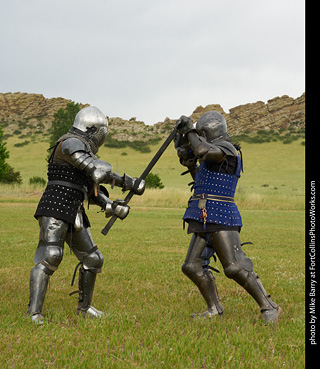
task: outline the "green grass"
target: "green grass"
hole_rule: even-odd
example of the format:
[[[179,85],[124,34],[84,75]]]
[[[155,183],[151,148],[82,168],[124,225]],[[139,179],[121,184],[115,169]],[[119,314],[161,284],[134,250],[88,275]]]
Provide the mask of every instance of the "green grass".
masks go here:
[[[94,238],[104,256],[103,272],[98,275],[93,305],[107,313],[101,320],[84,320],[76,315],[76,297],[67,295],[76,288],[70,284],[77,261],[66,245],[64,259],[51,280],[44,307],[46,322],[42,327],[34,327],[25,316],[28,299],[29,275],[38,238],[38,226],[33,216],[42,188],[27,185],[29,178],[36,176],[45,177],[46,170],[43,158],[36,155],[45,155],[46,145],[40,142],[23,148],[15,147],[13,139],[8,145],[11,156],[10,163],[16,170],[20,170],[25,184],[19,187],[0,186],[0,290],[1,368],[217,368],[221,369],[246,368],[291,368],[300,369],[305,367],[304,341],[305,337],[304,282],[304,148],[297,142],[287,145],[278,142],[255,145],[243,144],[244,172],[240,181],[237,197],[244,224],[241,234],[241,242],[252,241],[253,245],[245,245],[245,251],[252,261],[267,291],[283,310],[278,324],[266,327],[260,324],[258,305],[243,289],[225,277],[218,261],[214,266],[222,272],[215,275],[225,312],[223,317],[209,320],[191,320],[190,313],[204,311],[206,306],[196,287],[180,272],[190,238],[182,228],[182,217],[189,192],[185,188],[190,179],[180,176],[181,169],[172,147],[160,160],[155,168],[166,188],[162,190],[149,190],[142,196],[133,198],[130,215],[123,221],[118,220],[105,238],[100,232],[107,220],[93,206],[88,210]],[[139,175],[154,153],[155,146],[151,154],[141,154],[128,150],[128,155],[121,156],[122,148],[103,151],[100,157],[110,162],[119,173],[126,171],[131,175]],[[121,196],[121,191],[113,191],[112,199]]]
[[[278,142],[255,144],[244,143],[242,149],[244,161],[244,169],[237,190],[237,202],[240,208],[265,208],[304,209],[304,153],[305,148],[301,145],[301,141],[296,141],[288,145]],[[20,171],[23,181],[23,185],[19,187],[0,186],[0,201],[13,201],[18,197],[23,201],[38,201],[42,189],[28,186],[29,178],[36,177],[46,178],[46,160],[48,144],[44,142],[33,143],[22,148],[13,146],[18,142],[18,138],[9,138],[7,147],[10,153],[9,163],[16,171]],[[149,191],[141,198],[134,197],[131,204],[139,206],[185,207],[187,198],[191,194],[188,185],[192,178],[188,175],[180,176],[184,169],[179,163],[172,143],[155,166],[152,171],[160,176],[165,188],[159,192]],[[124,149],[109,149],[105,147],[101,147],[100,158],[107,161],[113,165],[113,170],[121,175],[125,172],[132,176],[139,177],[161,144],[152,146],[152,153],[141,154],[130,148],[126,148],[126,156],[121,155]],[[124,196],[116,189],[112,191],[114,197]]]
[[[69,285],[77,259],[66,250],[63,262],[52,278],[44,309],[47,321],[43,327],[33,327],[25,316],[28,297],[28,280],[37,239],[37,224],[32,218],[34,204],[1,204],[1,224],[7,223],[6,229],[1,230],[0,308],[2,337],[0,347],[5,368],[173,368],[302,368],[304,361],[304,308],[303,211],[243,211],[244,222],[248,225],[241,231],[242,241],[250,241],[254,244],[245,246],[246,253],[254,260],[255,268],[268,291],[283,310],[279,323],[273,327],[260,326],[258,305],[239,287],[221,273],[215,275],[225,312],[224,317],[205,321],[191,320],[189,313],[205,310],[205,305],[196,288],[180,271],[190,238],[181,228],[182,209],[136,209],[124,222],[118,221],[106,237],[100,234],[105,219],[92,209],[89,214],[93,224],[92,232],[105,258],[103,273],[98,276],[93,305],[106,312],[107,316],[99,321],[84,321],[75,314],[76,298],[67,296],[74,288]],[[219,261],[215,266],[222,271]]]

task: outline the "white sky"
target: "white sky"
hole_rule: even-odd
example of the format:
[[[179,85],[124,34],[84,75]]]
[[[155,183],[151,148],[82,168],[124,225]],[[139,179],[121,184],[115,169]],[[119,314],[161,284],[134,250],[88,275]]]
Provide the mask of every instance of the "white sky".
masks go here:
[[[260,100],[264,101],[285,94],[295,98],[305,92],[305,0],[160,0],[27,0],[2,0],[0,14],[0,92],[22,92],[43,94],[47,98],[60,97],[97,106],[109,117],[136,118],[150,125],[169,117],[174,119],[183,114],[190,116],[197,105],[220,104],[226,112],[235,106]]]

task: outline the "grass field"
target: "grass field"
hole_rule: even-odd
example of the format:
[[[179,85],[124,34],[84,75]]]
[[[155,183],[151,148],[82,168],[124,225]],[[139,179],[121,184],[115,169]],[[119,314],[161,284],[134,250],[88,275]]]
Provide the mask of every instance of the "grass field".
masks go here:
[[[77,259],[66,248],[63,261],[51,280],[44,307],[46,324],[35,328],[25,316],[28,298],[29,275],[38,238],[38,226],[33,216],[42,189],[29,186],[28,181],[31,176],[46,177],[45,151],[48,144],[41,142],[21,148],[14,147],[15,140],[8,141],[11,165],[22,174],[24,184],[20,187],[0,186],[1,251],[0,256],[0,318],[1,340],[0,345],[1,367],[6,368],[253,368],[305,368],[304,339],[305,329],[304,290],[304,148],[297,142],[287,145],[278,142],[262,144],[243,144],[244,172],[240,180],[237,198],[244,224],[241,234],[242,242],[251,241],[252,245],[245,245],[245,251],[255,264],[255,268],[267,290],[284,311],[277,325],[265,327],[260,324],[258,307],[243,289],[225,277],[219,261],[214,266],[222,272],[215,275],[225,312],[223,316],[207,320],[192,320],[189,316],[192,312],[205,310],[205,305],[197,289],[181,272],[190,237],[182,228],[182,215],[190,192],[186,188],[190,178],[180,176],[182,170],[171,146],[152,171],[159,174],[165,186],[163,190],[149,190],[141,197],[133,197],[130,215],[123,221],[117,221],[105,238],[100,232],[107,220],[92,206],[88,212],[92,225],[92,234],[105,259],[103,273],[98,276],[93,304],[107,314],[100,320],[83,320],[75,314],[76,297],[67,295],[76,288],[69,286]],[[116,172],[139,176],[155,151],[155,146],[152,154],[138,154],[131,149],[104,149],[100,156],[112,164]],[[122,196],[120,191],[113,191],[112,199]]]

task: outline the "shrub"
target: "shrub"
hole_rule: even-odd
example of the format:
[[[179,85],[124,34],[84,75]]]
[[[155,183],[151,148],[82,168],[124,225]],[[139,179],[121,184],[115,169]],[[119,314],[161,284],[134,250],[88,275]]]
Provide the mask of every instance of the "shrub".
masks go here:
[[[26,140],[26,141],[19,143],[14,144],[15,147],[22,147],[28,145],[30,141]]]
[[[149,173],[146,178],[145,180],[146,182],[146,188],[157,188],[161,189],[165,187],[164,186],[162,183],[160,178],[158,174]]]
[[[112,148],[125,148],[127,146],[126,143],[128,141],[119,141],[113,138],[111,134],[108,134],[105,141],[104,146]]]
[[[13,184],[14,183],[20,184],[22,183],[22,179],[20,173],[21,172],[15,172],[14,170],[6,161],[9,157],[9,152],[6,147],[6,142],[4,142],[3,134],[3,130],[1,126],[0,129],[0,182],[5,183]]]
[[[47,182],[46,181],[46,180],[41,177],[37,176],[35,176],[29,179],[29,184],[32,185],[37,186],[35,185],[45,186]]]
[[[52,125],[50,129],[50,142],[49,140],[50,147],[54,146],[57,140],[63,135],[69,131],[73,124],[76,115],[81,109],[80,103],[71,102],[67,104],[66,109],[60,108],[54,115],[54,119]]]
[[[105,141],[104,146],[111,148],[122,148],[129,147],[142,153],[150,153],[151,151],[149,145],[155,144],[161,140],[161,138],[153,138],[147,141],[136,140],[134,141],[126,141],[128,140],[119,141],[113,138],[111,134],[108,134]]]
[[[0,182],[7,184],[18,184],[18,185],[22,184],[22,179],[21,175],[19,171],[15,172],[13,168],[12,167],[8,165],[8,170],[5,177],[3,178],[1,178]]]

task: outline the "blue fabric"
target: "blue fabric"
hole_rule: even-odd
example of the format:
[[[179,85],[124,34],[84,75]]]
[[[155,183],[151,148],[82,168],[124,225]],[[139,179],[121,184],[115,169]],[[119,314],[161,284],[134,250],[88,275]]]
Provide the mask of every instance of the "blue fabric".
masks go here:
[[[238,160],[236,172],[234,175],[225,173],[212,171],[208,169],[205,162],[201,164],[196,174],[194,189],[194,195],[200,195],[205,194],[209,195],[229,197],[234,198],[236,188],[241,170],[241,160],[238,155]],[[242,220],[238,208],[234,202],[211,200],[207,199],[205,206],[206,212],[206,222],[229,226],[242,226]],[[188,207],[184,215],[183,220],[187,221],[191,219],[199,222],[204,223],[203,212],[198,206],[200,200],[192,200],[190,198]]]

